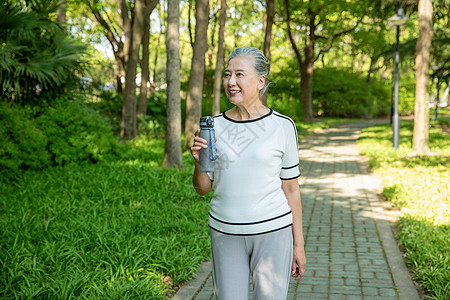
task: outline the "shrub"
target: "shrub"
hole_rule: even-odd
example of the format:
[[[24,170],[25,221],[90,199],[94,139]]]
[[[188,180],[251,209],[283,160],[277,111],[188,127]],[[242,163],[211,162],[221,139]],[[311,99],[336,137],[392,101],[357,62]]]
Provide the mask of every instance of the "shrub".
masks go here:
[[[120,122],[122,117],[122,113],[123,99],[122,95],[117,93],[113,91],[101,91],[94,95],[92,99],[88,101],[88,105],[107,118],[114,132],[118,134],[120,131]]]
[[[339,117],[375,117],[384,116],[389,114],[390,104],[389,91],[387,86],[375,79],[372,79],[371,85],[367,85],[365,77],[359,75],[345,70],[332,68],[316,69],[313,78],[313,107],[316,115]]]
[[[112,135],[111,128],[100,115],[79,101],[61,98],[59,98],[45,107],[45,111],[39,116],[36,119],[38,126],[48,135],[48,143],[47,148],[55,165],[63,165],[71,163],[79,163],[83,161],[88,161],[95,162],[104,158],[112,153],[118,153],[119,147],[116,138]]]
[[[41,101],[41,106],[35,105],[30,105],[23,107],[11,104],[0,103],[0,137],[1,141],[0,148],[0,174],[3,180],[12,180],[18,177],[25,170],[38,170],[53,166],[60,166],[74,163],[95,162],[120,153],[121,145],[113,135],[110,127],[100,115],[79,101],[60,98],[53,101],[49,104]]]
[[[17,170],[38,169],[47,167],[51,164],[50,155],[46,148],[48,142],[47,137],[37,126],[35,121],[21,109],[12,105],[0,102],[0,158],[0,176],[5,179],[13,179],[17,174]]]

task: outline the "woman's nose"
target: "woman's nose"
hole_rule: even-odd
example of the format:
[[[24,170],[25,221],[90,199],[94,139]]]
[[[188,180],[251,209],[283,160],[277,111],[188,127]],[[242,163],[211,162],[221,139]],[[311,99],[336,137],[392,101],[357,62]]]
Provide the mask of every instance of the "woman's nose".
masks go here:
[[[235,75],[230,75],[228,82],[228,85],[231,86],[235,85],[236,83],[236,79]]]

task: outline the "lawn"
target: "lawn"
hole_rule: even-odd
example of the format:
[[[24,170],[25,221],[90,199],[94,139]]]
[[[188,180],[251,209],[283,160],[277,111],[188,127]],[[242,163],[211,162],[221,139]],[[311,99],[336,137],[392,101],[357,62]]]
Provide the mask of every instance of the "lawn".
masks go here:
[[[401,121],[400,146],[397,151],[393,150],[391,141],[392,133],[390,125],[378,125],[363,130],[358,143],[360,153],[368,157],[370,169],[382,178],[384,197],[395,206],[401,208],[400,217],[398,221],[399,232],[398,237],[401,244],[405,249],[405,259],[413,273],[413,279],[422,286],[427,296],[432,299],[450,299],[450,186],[449,182],[450,174],[450,135],[443,132],[443,128],[448,128],[450,117],[444,116],[432,122],[429,132],[429,139],[430,149],[440,155],[425,157],[412,157],[408,156],[412,148],[413,121]]]
[[[192,162],[184,155],[186,167],[181,170],[159,168],[163,157],[164,141],[141,138],[131,145],[127,158],[120,161],[81,166],[76,165],[50,169],[39,172],[28,172],[24,180],[15,184],[3,185],[0,192],[0,225],[1,229],[0,250],[1,273],[0,278],[0,298],[11,298],[66,299],[70,298],[111,299],[166,299],[173,287],[187,279],[200,263],[209,257],[209,232],[206,224],[209,205],[208,196],[203,198],[197,195],[191,187]]]

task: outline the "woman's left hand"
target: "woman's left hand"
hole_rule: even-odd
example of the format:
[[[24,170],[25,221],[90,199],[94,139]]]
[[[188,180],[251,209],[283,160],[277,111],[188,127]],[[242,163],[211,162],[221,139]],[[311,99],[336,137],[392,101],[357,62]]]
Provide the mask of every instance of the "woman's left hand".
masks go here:
[[[301,279],[304,275],[305,274],[306,262],[306,258],[304,248],[303,246],[295,246],[294,244],[293,253],[293,259],[291,273],[293,278],[294,276],[295,280],[297,280]]]

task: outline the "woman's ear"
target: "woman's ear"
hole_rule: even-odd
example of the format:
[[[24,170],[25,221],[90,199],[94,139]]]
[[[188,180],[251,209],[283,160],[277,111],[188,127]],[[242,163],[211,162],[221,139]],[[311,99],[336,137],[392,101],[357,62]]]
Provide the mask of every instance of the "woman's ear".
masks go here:
[[[263,76],[259,77],[258,88],[257,86],[258,90],[262,90],[264,87],[266,78],[264,74]]]

